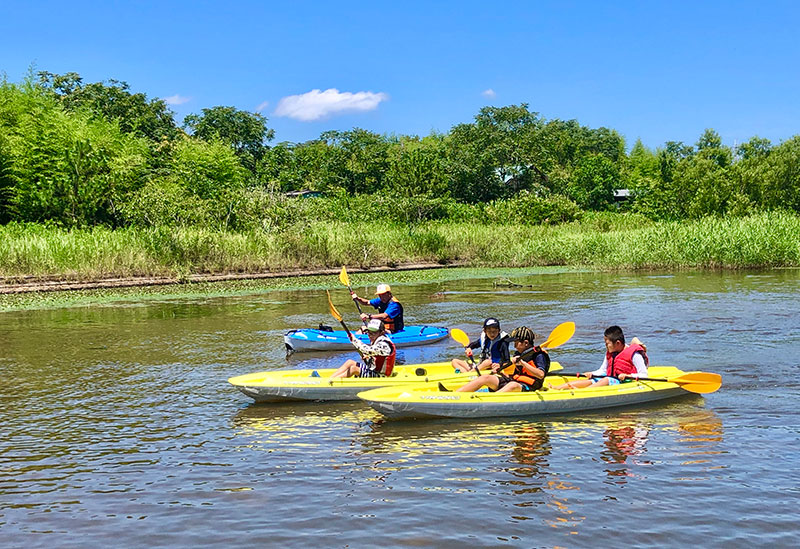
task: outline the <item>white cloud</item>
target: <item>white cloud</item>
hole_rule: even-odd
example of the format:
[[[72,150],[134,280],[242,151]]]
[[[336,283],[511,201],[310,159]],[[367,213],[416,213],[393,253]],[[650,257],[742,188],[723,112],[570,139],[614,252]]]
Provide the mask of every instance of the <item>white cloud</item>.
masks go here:
[[[192,99],[190,97],[186,97],[176,94],[175,95],[164,98],[163,99],[167,105],[180,105],[188,102]]]
[[[265,101],[263,102],[257,106],[255,112],[261,113],[269,104],[269,101]]]
[[[481,95],[482,95],[487,98],[492,99],[496,97],[496,93],[493,89],[489,88],[482,92]]]
[[[364,112],[376,109],[381,102],[389,99],[388,95],[384,93],[363,92],[340,92],[336,89],[332,88],[324,91],[316,89],[304,94],[284,97],[278,102],[274,115],[287,117],[302,121],[313,121],[330,116],[347,112]]]

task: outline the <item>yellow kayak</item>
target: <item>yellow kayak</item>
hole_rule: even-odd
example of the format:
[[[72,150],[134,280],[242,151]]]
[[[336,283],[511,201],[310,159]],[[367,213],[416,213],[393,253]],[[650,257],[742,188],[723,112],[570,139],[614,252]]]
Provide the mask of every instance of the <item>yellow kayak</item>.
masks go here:
[[[431,382],[450,382],[457,387],[475,377],[475,371],[456,373],[450,362],[439,362],[410,365],[396,365],[390,377],[363,378],[359,377],[328,379],[337,369],[299,370],[282,370],[266,371],[232,377],[227,381],[257,402],[358,400],[358,393],[378,388],[390,386],[409,389]],[[552,362],[550,371],[561,369],[557,362]]]
[[[446,417],[464,418],[521,416],[547,414],[558,414],[638,404],[676,397],[692,392],[703,393],[715,391],[721,384],[721,376],[700,372],[683,372],[675,367],[655,366],[649,368],[648,378],[614,385],[567,390],[545,389],[533,392],[453,392],[462,385],[459,381],[422,384],[412,388],[398,386],[372,390],[359,393],[359,397],[385,416],[393,418]],[[575,377],[548,375],[547,383],[554,386],[573,380]]]

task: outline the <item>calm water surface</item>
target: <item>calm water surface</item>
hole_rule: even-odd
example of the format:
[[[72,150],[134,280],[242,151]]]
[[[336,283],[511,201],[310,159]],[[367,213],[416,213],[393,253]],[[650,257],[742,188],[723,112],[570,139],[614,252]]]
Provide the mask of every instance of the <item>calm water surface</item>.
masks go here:
[[[569,371],[594,369],[603,358],[602,329],[615,322],[647,343],[652,362],[723,374],[722,390],[650,406],[554,417],[471,421],[388,421],[360,403],[256,405],[225,382],[229,376],[267,369],[337,366],[353,353],[283,355],[282,332],[330,321],[323,291],[277,291],[238,297],[170,299],[0,314],[0,542],[5,547],[119,546],[458,547],[598,547],[615,545],[733,547],[800,546],[800,271],[780,270],[761,273],[716,273],[661,275],[566,274],[519,277],[514,281],[531,287],[494,289],[491,278],[394,287],[406,306],[407,322],[445,325],[476,334],[484,316],[498,316],[506,329],[525,323],[544,335],[566,319],[577,323],[574,339],[551,354]],[[457,344],[444,342],[401,353],[406,364],[447,359],[460,354]],[[355,324],[355,310],[332,278],[335,301]]]

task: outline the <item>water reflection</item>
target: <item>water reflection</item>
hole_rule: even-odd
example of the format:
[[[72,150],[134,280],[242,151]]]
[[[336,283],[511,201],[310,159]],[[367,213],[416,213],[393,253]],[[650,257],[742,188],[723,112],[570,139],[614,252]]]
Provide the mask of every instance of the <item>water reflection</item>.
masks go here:
[[[66,537],[43,537],[31,545],[32,530],[95,534],[94,546],[106,541],[127,546],[188,545],[187,522],[201,545],[230,545],[244,538],[253,546],[321,544],[436,546],[441,537],[459,545],[516,546],[605,546],[618,542],[619,513],[633,513],[639,526],[625,538],[633,545],[692,544],[700,524],[704,535],[728,545],[746,545],[745,536],[777,546],[796,546],[797,512],[789,503],[797,488],[794,462],[798,439],[797,352],[800,330],[800,270],[755,277],[741,273],[656,276],[592,273],[514,278],[516,283],[535,283],[537,292],[494,292],[489,278],[403,287],[409,321],[480,331],[479,321],[492,313],[513,323],[551,327],[561,320],[575,320],[579,330],[556,354],[568,371],[596,368],[602,343],[597,339],[611,319],[646,337],[654,362],[722,373],[726,382],[717,394],[628,409],[542,418],[389,422],[360,403],[305,403],[257,406],[226,383],[229,376],[268,369],[337,367],[349,354],[301,353],[286,359],[281,336],[288,329],[328,322],[327,302],[320,291],[276,292],[269,296],[159,301],[3,314],[0,397],[5,429],[0,449],[0,527],[5,545],[35,547],[70,545]],[[431,362],[456,357],[462,350],[449,341],[404,351],[404,362]],[[752,357],[741,352],[742,338],[759,341],[759,361],[770,368],[753,368]],[[342,537],[350,523],[361,538]],[[729,516],[749,516],[732,528]]]
[[[611,425],[606,427],[603,434],[605,448],[601,453],[601,458],[608,466],[606,472],[609,478],[620,477],[620,482],[624,482],[624,478],[633,474],[627,465],[650,465],[645,461],[636,459],[646,452],[646,445],[651,427],[647,423],[639,424],[632,424]]]

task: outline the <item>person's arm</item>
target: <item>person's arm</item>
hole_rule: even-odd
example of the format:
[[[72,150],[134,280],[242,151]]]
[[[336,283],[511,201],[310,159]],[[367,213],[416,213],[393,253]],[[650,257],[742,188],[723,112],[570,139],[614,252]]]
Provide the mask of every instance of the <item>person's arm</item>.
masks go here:
[[[639,351],[633,355],[632,361],[637,370],[636,374],[631,374],[630,377],[647,377],[648,373],[647,365],[643,357]]]
[[[369,316],[372,318],[379,319],[385,321],[393,319],[399,315],[400,311],[399,305],[395,302],[390,302],[384,312],[385,313],[375,313]],[[380,299],[378,297],[378,304],[369,303],[373,305],[377,309],[380,303]]]
[[[604,358],[602,365],[596,370],[591,372],[587,372],[583,374],[586,377],[605,377],[607,370],[607,359]]]
[[[384,320],[387,317],[383,314],[374,313],[370,314],[366,313],[362,313],[361,316],[362,320],[366,320],[375,318],[376,319]],[[375,298],[371,300],[362,299],[363,304],[372,306],[373,308],[378,309],[380,302],[380,298]]]
[[[541,355],[537,355],[532,362],[528,362],[522,361],[521,363],[524,371],[529,374],[535,378],[542,379],[546,376],[544,364],[545,358]]]
[[[351,291],[351,297],[353,300],[365,305],[370,303],[370,301],[369,300],[358,296],[355,291]]]
[[[353,338],[352,343],[357,350],[361,353],[363,357],[388,356],[392,353],[389,343],[383,339],[379,339],[373,344],[366,344],[355,338]]]

